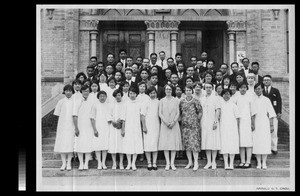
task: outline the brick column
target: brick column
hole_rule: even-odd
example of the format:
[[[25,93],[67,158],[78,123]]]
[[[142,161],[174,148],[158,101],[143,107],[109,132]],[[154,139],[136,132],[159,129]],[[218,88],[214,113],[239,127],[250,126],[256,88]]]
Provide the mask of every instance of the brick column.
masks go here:
[[[79,70],[83,71],[89,63],[89,58],[92,56],[97,56],[96,49],[97,44],[98,26],[98,20],[80,20],[80,30],[81,46],[80,57],[79,62],[80,60],[80,66]]]
[[[228,29],[227,28],[229,39],[229,64],[236,61],[236,32],[246,32],[246,21],[227,21]]]
[[[98,31],[92,30],[94,31],[90,31],[90,44],[91,42],[90,47],[90,56],[96,56],[96,48],[97,40],[96,40],[98,33]]]
[[[175,60],[175,55],[177,51],[176,49],[177,41],[177,36],[178,32],[176,31],[171,31],[171,58],[172,56]]]
[[[154,52],[154,48],[155,36],[154,38],[155,34],[154,31],[148,31],[147,34],[148,34],[149,48],[149,55]]]

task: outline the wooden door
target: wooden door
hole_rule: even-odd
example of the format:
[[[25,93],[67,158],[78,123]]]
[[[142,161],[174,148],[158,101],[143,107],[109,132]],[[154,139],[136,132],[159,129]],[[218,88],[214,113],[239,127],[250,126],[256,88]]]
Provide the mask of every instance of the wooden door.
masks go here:
[[[218,69],[223,62],[223,31],[221,30],[204,30],[203,33],[203,51],[206,51],[208,55],[208,59],[210,59],[214,60],[215,64],[215,69]]]
[[[119,60],[118,53],[121,48],[123,48],[127,50],[127,55],[133,57],[133,62],[137,58],[135,57],[140,56],[144,57],[145,53],[145,44],[146,32],[144,31],[136,31],[114,30],[105,30],[103,33],[103,47],[102,51],[103,59],[104,63],[107,63],[106,57],[108,53],[113,53],[115,56],[115,61]]]
[[[190,58],[193,56],[197,56],[195,57],[199,58],[201,53],[202,47],[202,32],[199,30],[196,30],[192,31],[181,31],[180,37],[181,45],[182,60],[186,67],[190,65]]]
[[[221,30],[208,30],[204,29],[202,30],[192,30],[194,31],[182,30],[180,33],[181,52],[183,56],[182,58],[184,63],[186,66],[190,65],[190,58],[191,56],[195,56],[200,59],[200,56],[203,51],[207,52],[208,56],[208,59],[211,59],[215,61],[215,67],[218,69],[223,61],[223,31]]]

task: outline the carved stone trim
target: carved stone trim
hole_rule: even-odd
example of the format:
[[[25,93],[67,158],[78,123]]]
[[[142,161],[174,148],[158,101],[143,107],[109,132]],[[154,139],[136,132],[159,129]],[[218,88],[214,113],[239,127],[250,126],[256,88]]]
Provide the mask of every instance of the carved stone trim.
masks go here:
[[[246,31],[246,25],[247,21],[227,21],[228,29],[226,30],[231,31]]]
[[[80,20],[80,30],[98,30],[98,25],[99,21],[97,20]]]
[[[178,27],[180,23],[180,21],[167,21],[157,20],[153,20],[151,21],[145,21],[146,27],[147,25],[147,30],[176,30],[177,32],[178,28]]]

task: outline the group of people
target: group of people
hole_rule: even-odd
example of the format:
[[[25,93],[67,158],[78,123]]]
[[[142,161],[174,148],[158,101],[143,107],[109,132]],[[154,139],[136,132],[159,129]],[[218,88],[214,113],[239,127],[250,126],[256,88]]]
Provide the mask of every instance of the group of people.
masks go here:
[[[113,164],[111,169],[124,169],[123,160],[125,154],[127,159],[126,169],[136,170],[136,160],[138,155],[145,154],[149,170],[157,170],[157,157],[159,151],[163,151],[166,163],[165,170],[176,170],[175,161],[177,152],[185,151],[188,161],[186,169],[192,168],[195,172],[199,168],[198,159],[199,151],[205,151],[207,162],[203,169],[217,169],[216,157],[219,152],[223,157],[225,170],[231,170],[235,167],[242,168],[251,168],[251,154],[256,155],[258,169],[267,169],[267,154],[277,154],[277,141],[278,119],[281,114],[281,98],[278,89],[272,87],[272,78],[269,74],[262,77],[258,74],[259,62],[252,62],[251,66],[248,58],[242,59],[243,67],[236,62],[231,63],[231,75],[228,64],[223,63],[219,69],[215,69],[214,61],[207,59],[207,53],[203,52],[200,58],[191,57],[189,65],[185,65],[182,61],[182,54],[176,53],[175,60],[171,57],[165,60],[165,52],[152,53],[149,58],[137,57],[133,64],[133,57],[127,57],[126,50],[119,50],[119,59],[116,63],[113,54],[107,54],[107,63],[98,62],[96,57],[92,57],[85,73],[78,73],[72,84],[67,84],[62,91],[66,97],[59,101],[53,114],[59,116],[54,152],[60,153],[62,161],[61,170],[71,170],[71,161],[75,151],[79,160],[79,170],[88,169],[88,164],[94,151],[98,162],[98,169],[107,169],[106,162],[107,153],[111,154]],[[234,159],[236,154],[240,154],[240,163],[234,167]],[[117,154],[119,154],[119,164],[117,164]]]

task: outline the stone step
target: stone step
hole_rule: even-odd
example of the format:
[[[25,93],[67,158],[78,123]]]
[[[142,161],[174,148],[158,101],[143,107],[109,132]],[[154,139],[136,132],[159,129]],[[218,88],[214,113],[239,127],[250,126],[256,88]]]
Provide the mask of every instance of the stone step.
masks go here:
[[[53,154],[54,148],[54,144],[43,144],[42,147],[42,152],[52,152]]]
[[[61,159],[60,154],[56,153],[53,153],[53,149],[52,151],[43,151],[42,156],[43,160],[59,160]],[[268,156],[268,159],[289,159],[290,157],[290,152],[288,151],[279,151],[277,155],[274,155],[272,154]],[[111,156],[109,153],[107,159],[111,160]],[[236,155],[236,159],[239,159],[239,155]]]
[[[267,162],[267,166],[270,168],[289,168],[290,166],[290,161],[287,159],[268,159]],[[44,160],[42,164],[43,169],[44,168],[60,168],[62,163],[61,164],[61,160]],[[187,160],[175,160],[175,166],[184,168],[187,164]],[[145,161],[141,162],[137,160],[136,165],[138,167],[146,168],[147,166],[147,162]],[[93,161],[89,161],[89,167],[92,168],[97,168],[98,162],[95,160],[91,160]],[[207,161],[205,160],[199,160],[199,167],[202,168],[206,165]],[[157,160],[157,165],[163,167],[165,166],[165,160]],[[217,167],[219,168],[223,168],[224,166],[224,162],[219,160],[217,160]],[[80,163],[76,161],[72,161],[72,163],[73,167],[78,168]],[[112,161],[107,160],[106,163],[107,167],[110,168],[112,167]],[[256,166],[256,160],[251,160],[252,167],[255,168]],[[235,160],[233,165],[238,165],[240,161],[239,160]],[[126,157],[124,160],[124,164],[126,167],[127,163]]]
[[[197,177],[201,178],[206,177],[290,177],[290,168],[268,168],[267,170],[257,169],[256,168],[242,169],[226,170],[222,168],[214,170],[210,169],[206,170],[201,168],[194,172],[192,169],[185,169],[182,167],[177,167],[176,171],[171,170],[167,171],[164,168],[164,166],[158,166],[158,170],[154,171],[154,170],[149,171],[145,168],[139,168],[137,165],[137,171],[129,170],[118,170],[120,169],[115,170],[109,169],[105,170],[91,169],[80,171],[76,168],[75,168],[70,171],[61,171],[57,168],[52,168],[42,169],[42,177],[72,177],[77,176],[75,177],[90,176],[127,176],[134,177],[132,176],[141,177],[145,176],[160,177]]]

